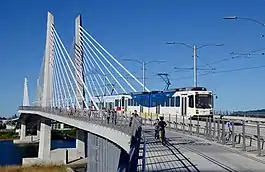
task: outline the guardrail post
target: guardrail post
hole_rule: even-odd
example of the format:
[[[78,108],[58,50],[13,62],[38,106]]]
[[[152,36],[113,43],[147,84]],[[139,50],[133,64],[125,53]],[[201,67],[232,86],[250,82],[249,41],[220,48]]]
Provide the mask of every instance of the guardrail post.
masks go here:
[[[216,138],[216,124],[215,117],[213,117],[213,127],[214,125],[213,130],[213,139],[215,142]]]
[[[184,115],[182,115],[182,120],[183,118],[182,122],[183,124],[182,125],[183,133],[185,133],[185,124]]]
[[[144,142],[143,151],[142,164],[142,172],[145,172],[146,160],[146,141],[144,137]]]
[[[222,144],[225,144],[225,126],[224,119],[222,119]]]
[[[190,130],[190,134],[192,135],[192,120],[190,115],[190,128],[189,126]]]
[[[145,111],[145,126],[147,122],[147,115]]]
[[[178,121],[178,117],[176,112],[176,122],[175,120],[176,124],[175,123],[176,132],[178,129],[178,125],[177,127],[178,123],[177,125]]]
[[[125,114],[125,123],[123,124],[127,125],[128,118],[128,112],[126,113]],[[130,112],[129,112],[130,115],[132,113]]]
[[[153,119],[152,116],[154,115],[151,113],[151,119],[150,123],[152,126],[153,121],[152,123]]]
[[[209,121],[209,137],[211,141],[212,139],[212,118],[210,116]]]
[[[171,114],[169,112],[169,130],[171,130]]]
[[[245,131],[245,121],[243,121],[242,124],[243,124],[242,127],[242,136],[243,138],[242,137],[243,143],[243,151],[246,151],[246,144]]]
[[[261,151],[260,138],[260,124],[261,123],[257,122],[257,146],[258,152],[258,156],[261,156]]]
[[[231,133],[232,141],[232,146],[234,149],[235,145],[235,140],[234,127],[234,121],[231,122],[232,128],[232,135]]]
[[[220,119],[217,119],[217,142],[220,142]]]
[[[198,130],[200,130],[199,117],[198,115],[197,118],[197,134],[199,138],[200,134],[200,131]]]
[[[69,160],[68,159],[68,152],[69,154],[68,149],[66,149],[65,160],[65,164],[68,164]]]
[[[208,121],[208,117],[205,117],[205,123],[206,121],[205,128],[206,131],[205,132],[206,139],[208,139],[208,132],[209,128],[208,125],[209,125]]]

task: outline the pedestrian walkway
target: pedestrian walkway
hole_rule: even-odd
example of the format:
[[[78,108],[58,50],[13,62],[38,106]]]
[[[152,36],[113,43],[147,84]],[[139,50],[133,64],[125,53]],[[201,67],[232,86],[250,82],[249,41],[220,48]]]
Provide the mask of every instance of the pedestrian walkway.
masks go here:
[[[219,171],[251,171],[255,172],[260,171],[264,171],[265,167],[265,162],[259,160],[241,153],[237,152],[233,149],[213,142],[208,141],[202,138],[198,138],[194,136],[190,136],[179,132],[173,131],[167,131],[166,134],[167,140],[167,144],[164,146],[160,143],[154,139],[154,132],[153,128],[144,126],[143,129],[143,133],[145,137],[146,141],[146,171],[150,172],[161,171]],[[139,160],[139,170],[142,163],[142,160]]]
[[[154,137],[152,134],[155,132],[152,130],[146,130],[148,129],[144,130],[144,134],[146,141],[146,170],[144,170],[149,172],[162,171],[170,171],[174,172],[179,171],[199,171],[195,165],[174,146],[167,144],[163,146],[158,140],[154,139]],[[141,171],[140,166],[142,166],[142,161],[139,161],[139,170],[137,171]]]

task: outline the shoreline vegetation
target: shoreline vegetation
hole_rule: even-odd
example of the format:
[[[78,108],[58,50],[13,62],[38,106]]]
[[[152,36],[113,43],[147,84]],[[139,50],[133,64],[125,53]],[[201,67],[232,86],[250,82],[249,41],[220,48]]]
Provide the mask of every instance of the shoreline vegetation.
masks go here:
[[[15,130],[3,130],[1,131],[0,132],[0,141],[4,141],[18,139],[19,138],[18,133],[15,132]]]
[[[74,129],[70,130],[52,130],[51,134],[51,138],[54,140],[72,139],[75,139],[76,135],[76,130]],[[19,137],[18,133],[15,132],[15,130],[4,130],[0,131],[0,141],[11,141],[15,139],[19,139]]]
[[[3,172],[48,172],[67,172],[67,166],[63,165],[47,164],[49,165],[43,165],[21,166],[15,166],[17,165],[11,166],[0,166],[0,171]]]

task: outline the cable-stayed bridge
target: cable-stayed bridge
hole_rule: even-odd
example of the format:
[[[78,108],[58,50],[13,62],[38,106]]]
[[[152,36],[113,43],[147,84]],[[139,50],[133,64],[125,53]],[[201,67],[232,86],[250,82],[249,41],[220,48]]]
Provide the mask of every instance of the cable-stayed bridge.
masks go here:
[[[21,125],[20,134],[21,140],[25,140],[27,126],[26,119],[30,116],[34,116],[37,124],[37,140],[33,140],[39,143],[38,158],[24,158],[23,163],[55,162],[68,164],[83,160],[87,163],[87,171],[93,172],[120,171],[195,171],[216,169],[226,171],[231,171],[255,169],[259,170],[265,167],[265,163],[260,160],[237,153],[231,153],[231,150],[219,144],[243,146],[243,150],[246,151],[246,141],[253,141],[252,137],[247,137],[246,132],[254,132],[243,123],[243,128],[236,127],[232,120],[232,135],[228,140],[226,136],[227,130],[224,125],[227,120],[216,118],[203,118],[203,120],[194,120],[175,115],[167,119],[168,127],[167,140],[165,145],[154,139],[152,126],[158,114],[148,116],[142,114],[132,117],[130,112],[126,111],[119,113],[102,109],[103,96],[125,94],[142,90],[150,91],[142,82],[129,71],[125,67],[82,27],[81,15],[76,18],[75,27],[75,34],[72,49],[68,52],[60,37],[60,32],[56,28],[53,15],[48,13],[45,52],[43,57],[37,84],[35,101],[30,105],[26,80],[25,84],[23,104],[19,109]],[[77,128],[76,139],[76,148],[72,149],[51,150],[51,119]],[[261,147],[262,137],[260,125],[258,122],[255,146],[259,156],[262,151]],[[230,159],[237,159],[249,165],[240,167],[241,163],[235,162]],[[215,156],[221,151],[226,153],[222,156]],[[203,137],[208,140],[195,138],[195,136]],[[239,136],[244,141],[238,141]],[[212,143],[214,141],[221,144]]]
[[[86,31],[82,26],[82,23],[80,15],[76,20],[75,35],[73,45],[73,54],[69,54],[64,45],[57,31],[53,22],[53,17],[49,15],[49,22],[47,28],[47,34],[45,55],[42,62],[38,83],[36,100],[34,104],[37,105],[55,107],[67,107],[88,108],[92,103],[96,110],[100,109],[94,99],[101,96],[122,93],[135,92],[144,85],[112,55]],[[135,81],[133,82],[129,82],[128,76]],[[148,91],[150,89],[144,88]]]

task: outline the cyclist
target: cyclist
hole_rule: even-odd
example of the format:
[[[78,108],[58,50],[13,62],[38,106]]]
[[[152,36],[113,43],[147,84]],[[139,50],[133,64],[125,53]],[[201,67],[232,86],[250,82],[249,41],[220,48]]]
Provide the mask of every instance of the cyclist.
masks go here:
[[[228,131],[225,136],[226,141],[229,141],[231,137],[232,133],[231,124],[229,120],[226,124],[227,125]]]
[[[229,132],[232,132],[231,125],[230,121],[229,121],[226,123],[228,128]]]
[[[162,133],[161,132],[162,136],[162,140],[164,141],[165,137],[165,128],[167,125],[168,124],[164,121],[164,117],[161,116],[160,119],[159,123],[158,121],[158,125],[160,129],[160,130]]]

